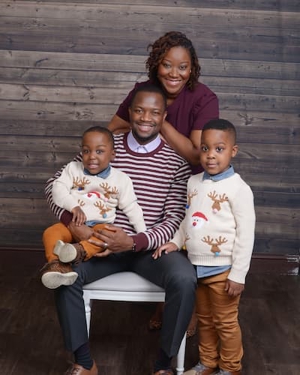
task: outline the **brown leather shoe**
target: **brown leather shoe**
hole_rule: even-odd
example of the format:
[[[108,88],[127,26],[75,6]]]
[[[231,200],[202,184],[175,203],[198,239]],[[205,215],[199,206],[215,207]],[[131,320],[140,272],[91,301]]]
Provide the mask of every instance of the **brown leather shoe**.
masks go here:
[[[53,253],[58,256],[59,260],[64,263],[72,263],[70,262],[77,264],[82,261],[83,261],[86,255],[86,251],[83,248],[79,243],[69,244],[71,243],[64,243],[63,241],[59,240],[58,240],[54,248]]]
[[[95,361],[93,361],[93,365],[91,369],[89,370],[88,370],[77,364],[76,363],[71,366],[65,373],[64,375],[98,375],[98,370]]]
[[[170,369],[166,370],[160,370],[152,374],[155,375],[174,375],[173,371]]]
[[[45,264],[41,270],[41,280],[44,286],[50,289],[55,289],[63,285],[71,285],[77,280],[78,274],[73,271],[72,267],[68,264],[63,263],[58,260],[54,260]]]
[[[218,373],[218,369],[216,368],[211,368],[207,367],[201,363],[199,362],[196,366],[189,370],[185,372],[184,371],[184,375],[213,375]]]

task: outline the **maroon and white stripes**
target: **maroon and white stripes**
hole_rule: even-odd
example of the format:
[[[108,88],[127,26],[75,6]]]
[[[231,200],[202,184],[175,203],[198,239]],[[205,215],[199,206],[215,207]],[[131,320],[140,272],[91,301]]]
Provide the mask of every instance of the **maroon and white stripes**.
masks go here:
[[[134,153],[128,148],[126,140],[128,136],[118,135],[115,138],[116,158],[111,164],[112,166],[120,169],[126,173],[131,177],[138,201],[143,210],[144,218],[147,228],[145,234],[148,239],[148,249],[154,249],[172,238],[175,232],[178,228],[185,214],[186,196],[186,191],[187,181],[191,174],[190,168],[184,159],[179,156],[167,145],[163,141],[160,147],[153,152],[146,154]],[[54,205],[51,193],[53,180],[59,176],[62,171],[58,171],[54,177],[47,181],[47,185],[45,190],[47,200],[54,214],[60,219],[64,210]],[[125,214],[117,209],[117,216],[114,224],[123,228],[128,234],[133,234],[134,231]],[[74,160],[80,161],[82,156],[78,155]]]

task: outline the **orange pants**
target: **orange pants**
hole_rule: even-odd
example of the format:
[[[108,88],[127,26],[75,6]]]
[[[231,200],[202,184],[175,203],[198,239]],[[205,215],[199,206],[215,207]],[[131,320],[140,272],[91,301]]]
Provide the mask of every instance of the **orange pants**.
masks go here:
[[[45,255],[48,262],[59,258],[53,252],[55,246],[57,241],[60,240],[67,243],[73,243],[74,240],[70,231],[64,224],[60,223],[56,223],[45,230],[43,234],[43,240],[45,251]],[[92,244],[85,240],[79,242],[87,253],[85,260],[90,259],[94,255],[99,252],[99,247]],[[106,225],[104,224],[96,224],[93,228],[94,230],[101,229]],[[98,241],[100,241],[99,239],[90,237]]]
[[[225,290],[225,285],[229,272],[229,270],[224,273],[200,279],[198,279],[198,285],[196,293],[196,308],[198,321],[199,335],[199,354],[201,363],[208,367],[215,368],[219,366],[221,369],[232,372],[241,370],[241,361],[243,354],[242,337],[238,319],[238,309],[240,296],[234,297],[230,297]]]

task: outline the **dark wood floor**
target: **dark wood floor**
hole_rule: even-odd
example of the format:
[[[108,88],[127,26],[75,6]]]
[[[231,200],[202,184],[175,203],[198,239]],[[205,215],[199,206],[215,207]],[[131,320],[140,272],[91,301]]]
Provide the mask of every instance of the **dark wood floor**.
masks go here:
[[[0,251],[0,375],[62,375],[68,366],[67,361],[71,359],[64,350],[53,302],[53,292],[44,288],[39,281],[38,271],[43,262],[43,252]],[[248,274],[247,287],[242,299],[240,309],[240,319],[243,332],[245,353],[243,362],[244,366],[243,375],[262,375],[266,374],[291,375],[300,375],[300,285],[298,276],[279,275],[274,272],[270,274],[259,272]],[[155,355],[159,334],[147,332],[147,323],[155,306],[154,304],[94,301],[90,341],[93,355],[100,369],[99,375],[149,375]],[[188,339],[186,351],[186,369],[197,363],[197,338]]]

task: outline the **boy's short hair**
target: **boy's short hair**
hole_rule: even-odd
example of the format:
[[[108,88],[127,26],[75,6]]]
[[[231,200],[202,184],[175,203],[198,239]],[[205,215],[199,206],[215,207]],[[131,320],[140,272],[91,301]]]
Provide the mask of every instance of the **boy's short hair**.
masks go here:
[[[113,133],[107,128],[100,126],[93,126],[84,131],[82,138],[88,133],[91,132],[97,132],[102,134],[106,134],[108,137],[109,141],[112,145],[113,149],[115,148],[114,139]]]
[[[139,92],[157,93],[161,95],[163,99],[164,105],[164,110],[166,110],[167,106],[167,99],[165,94],[161,88],[153,84],[145,84],[147,85],[142,85],[137,88],[134,92],[131,101],[130,106],[131,108],[133,101],[134,103],[135,98]]]
[[[213,119],[206,123],[203,128],[202,131],[203,133],[205,130],[212,129],[226,131],[230,133],[231,133],[234,143],[236,143],[236,129],[234,125],[229,121],[224,119]]]

